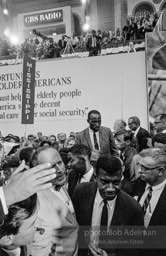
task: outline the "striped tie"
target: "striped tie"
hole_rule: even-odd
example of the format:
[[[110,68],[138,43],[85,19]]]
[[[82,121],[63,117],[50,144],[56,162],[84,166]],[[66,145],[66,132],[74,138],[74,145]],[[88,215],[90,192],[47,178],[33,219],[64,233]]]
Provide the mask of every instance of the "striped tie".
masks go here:
[[[96,150],[99,150],[99,146],[97,140],[96,133],[94,132],[93,136],[94,142],[94,146]]]
[[[152,192],[153,190],[151,186],[149,188],[149,192],[146,197],[142,207],[142,209],[145,216],[146,212],[146,211],[148,207],[152,196]]]

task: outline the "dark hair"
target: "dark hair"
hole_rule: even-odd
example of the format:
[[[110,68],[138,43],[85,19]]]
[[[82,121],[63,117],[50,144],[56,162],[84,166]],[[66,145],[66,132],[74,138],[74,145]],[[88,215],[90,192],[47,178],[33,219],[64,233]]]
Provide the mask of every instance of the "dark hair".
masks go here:
[[[52,137],[54,137],[56,142],[56,137],[55,135],[50,135],[49,138]]]
[[[19,158],[15,156],[11,155],[9,156],[7,156],[2,162],[2,169],[15,168],[17,168],[18,167],[20,163],[19,162]]]
[[[19,156],[21,161],[24,160],[25,160],[26,165],[28,163],[29,163],[33,153],[34,149],[33,147],[25,147],[27,148],[23,148],[20,152],[20,155]]]
[[[74,145],[70,148],[69,147],[68,152],[70,152],[74,155],[77,155],[88,156],[89,161],[91,157],[91,150],[86,145],[80,144],[76,144]]]
[[[46,140],[44,140],[40,143],[40,147],[43,147],[45,143],[49,145],[50,147],[52,145],[50,141]]]
[[[122,135],[123,133],[124,137],[124,141],[125,141],[129,140],[131,143],[133,136],[133,135],[132,131],[128,130],[121,129],[120,131],[119,129],[119,131],[115,133],[114,137],[119,136],[117,135]]]
[[[164,133],[157,133],[157,134],[153,136],[152,141],[152,145],[154,148],[154,143],[156,142],[164,144],[166,144],[166,134]]]
[[[35,194],[30,197],[22,201],[11,205],[8,210],[8,214],[6,219],[5,219],[3,223],[0,227],[0,238],[6,235],[12,235],[10,234],[16,235],[19,231],[19,227],[20,229],[23,220],[27,219],[35,212],[37,205],[37,194]]]
[[[96,110],[91,110],[90,112],[89,110],[88,116],[88,120],[89,120],[91,115],[94,114],[100,115],[101,116],[100,112]]]
[[[110,174],[114,174],[119,171],[122,171],[122,167],[121,162],[119,158],[111,155],[102,155],[104,156],[100,156],[97,161],[96,166],[96,174],[97,176],[99,174],[99,170],[100,168],[104,170],[105,171]]]
[[[133,122],[139,125],[140,125],[140,120],[137,116],[133,116],[128,119],[132,119]]]

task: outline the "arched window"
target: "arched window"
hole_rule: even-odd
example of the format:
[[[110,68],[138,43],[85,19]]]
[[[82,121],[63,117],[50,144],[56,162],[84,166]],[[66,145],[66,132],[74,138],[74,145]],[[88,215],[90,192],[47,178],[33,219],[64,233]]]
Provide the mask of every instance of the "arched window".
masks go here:
[[[80,21],[79,17],[75,14],[73,14],[74,29],[75,34],[76,36],[80,36],[81,34],[81,28]]]
[[[136,6],[133,11],[133,15],[135,18],[135,20],[139,20],[143,17],[147,17],[145,16],[153,14],[156,11],[154,6],[151,3],[143,2],[137,5]]]
[[[166,1],[165,1],[161,4],[160,8],[160,12],[161,11],[166,8]]]

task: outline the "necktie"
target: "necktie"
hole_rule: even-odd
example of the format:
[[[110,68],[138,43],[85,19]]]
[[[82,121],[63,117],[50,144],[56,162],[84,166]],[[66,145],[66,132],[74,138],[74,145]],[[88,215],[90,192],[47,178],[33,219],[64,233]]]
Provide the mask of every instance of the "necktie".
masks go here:
[[[103,241],[107,240],[106,239],[107,230],[108,218],[107,200],[104,200],[104,203],[101,216],[100,228],[99,243],[99,247],[103,249],[104,249],[102,245],[103,245]]]
[[[93,136],[94,142],[94,146],[96,150],[99,150],[99,146],[97,140],[96,133],[94,132]]]
[[[107,201],[108,200],[104,200],[104,203],[102,211],[101,218],[100,226],[104,228],[104,226],[106,230],[107,229],[108,217]]]
[[[149,192],[145,199],[144,203],[143,204],[142,209],[145,216],[145,214],[151,199],[152,195],[152,190],[153,192],[151,185],[149,188]]]

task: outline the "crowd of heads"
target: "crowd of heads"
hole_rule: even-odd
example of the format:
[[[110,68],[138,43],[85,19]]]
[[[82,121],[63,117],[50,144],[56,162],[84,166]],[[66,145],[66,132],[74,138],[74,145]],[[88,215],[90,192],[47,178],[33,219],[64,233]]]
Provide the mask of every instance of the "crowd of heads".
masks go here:
[[[153,31],[159,17],[159,15],[155,13],[153,17],[147,14],[146,16],[138,19],[134,18],[128,18],[128,24],[120,30],[118,27],[116,31],[96,30],[98,31],[92,30],[88,32],[83,32],[81,35],[77,36],[74,33],[72,37],[66,35],[62,35],[61,39],[56,42],[53,38],[44,36],[38,36],[33,38],[25,39],[23,43],[19,45],[15,46],[10,43],[9,40],[0,38],[0,56],[4,56],[15,55],[19,58],[22,58],[25,53],[32,57],[39,59],[53,58],[57,58],[64,54],[69,54],[75,52],[81,52],[88,51],[87,46],[87,42],[89,38],[93,35],[95,35],[99,42],[100,46],[100,51],[107,48],[114,47],[118,45],[124,45],[130,41],[141,40],[145,40],[145,33]]]
[[[128,118],[128,122],[122,119],[117,119],[114,124],[114,131],[113,133],[119,156],[113,155],[100,155],[94,166],[91,161],[92,151],[88,146],[76,143],[77,136],[74,132],[70,132],[68,138],[65,133],[60,133],[56,135],[45,136],[39,131],[36,136],[33,134],[29,134],[26,139],[10,134],[5,137],[1,137],[1,143],[4,148],[6,144],[18,145],[14,151],[10,150],[8,154],[2,157],[1,162],[1,169],[5,177],[3,182],[5,184],[10,181],[10,177],[20,164],[21,161],[25,161],[25,167],[23,171],[26,172],[30,169],[42,164],[51,163],[51,168],[55,168],[56,176],[51,182],[55,190],[59,191],[62,186],[68,183],[69,194],[72,198],[77,181],[81,182],[81,178],[88,172],[93,169],[95,173],[95,179],[100,195],[104,200],[109,201],[115,200],[121,189],[132,195],[134,183],[131,179],[131,170],[130,166],[136,154],[139,156],[138,167],[138,172],[141,180],[153,186],[160,184],[166,180],[166,133],[162,133],[165,131],[165,115],[160,115],[155,118],[154,126],[156,133],[151,139],[151,144],[148,144],[139,152],[132,139],[136,136],[135,132],[142,128],[147,140],[147,131],[141,127],[141,120],[136,116],[132,116]],[[20,246],[24,245],[33,241],[36,230],[41,231],[37,224],[38,204],[37,199],[37,195],[33,194],[32,196],[23,201],[14,204],[9,207],[7,218],[0,223],[0,245],[4,249],[14,249]],[[88,113],[87,121],[90,129],[94,132],[99,132],[101,125],[101,114],[98,110],[93,110]],[[72,191],[70,188],[71,177],[74,179],[73,173],[77,179]],[[128,159],[126,162],[126,152],[128,152]],[[134,147],[134,151],[130,150]],[[160,130],[158,127],[160,124]]]

